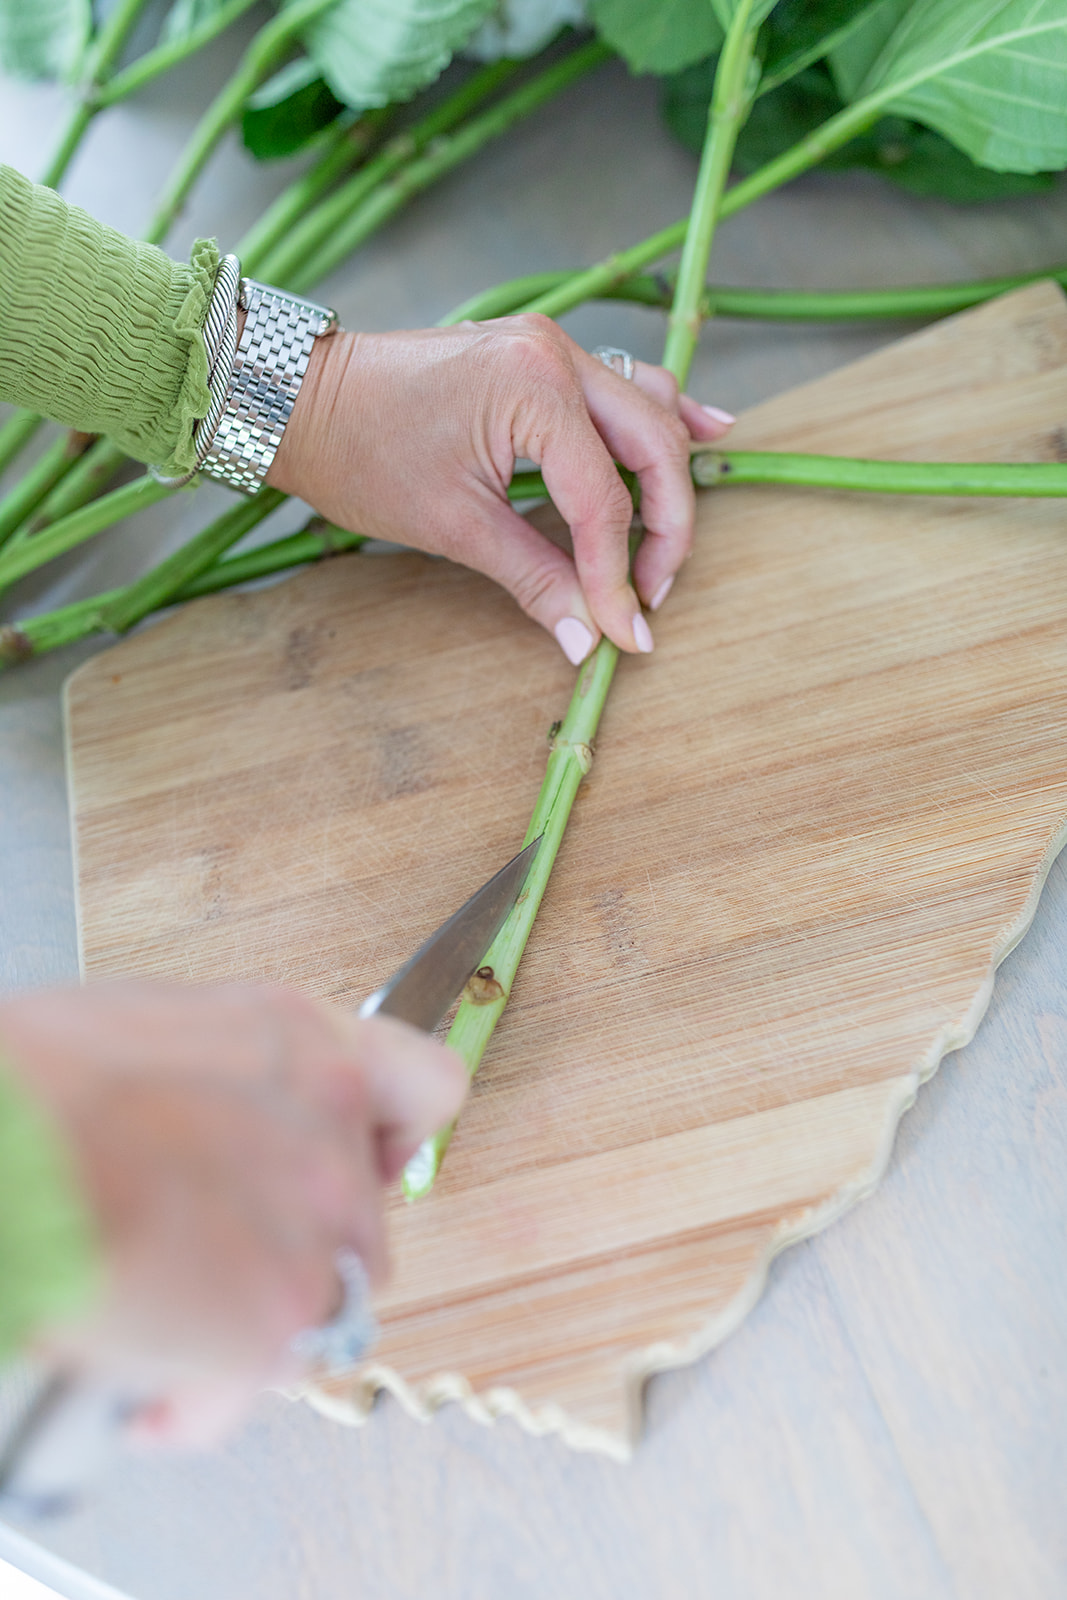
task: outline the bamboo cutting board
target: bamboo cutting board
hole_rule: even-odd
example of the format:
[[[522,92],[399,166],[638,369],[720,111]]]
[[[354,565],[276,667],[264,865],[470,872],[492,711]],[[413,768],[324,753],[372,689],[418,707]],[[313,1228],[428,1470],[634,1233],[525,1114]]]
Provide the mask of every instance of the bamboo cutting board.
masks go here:
[[[885,1168],[898,1119],[945,1052],[968,1039],[987,1004],[993,969],[1025,930],[1067,820],[1067,528],[1062,504],[877,499],[737,488],[702,496],[696,552],[656,624],[656,655],[624,660],[539,923],[434,1195],[414,1206],[392,1203],[393,1281],[378,1303],[384,1335],[372,1366],[312,1396],[329,1413],[357,1421],[383,1385],[421,1416],[446,1399],[624,1457],[637,1435],[643,1378],[695,1358],[731,1331],[759,1295],[771,1256],[867,1194]],[[67,683],[69,766],[85,974],[281,980],[351,1005],[376,986],[446,914],[518,847],[543,768],[548,727],[564,710],[573,677],[556,648],[484,579],[417,555],[343,557],[265,592],[199,601],[83,665]],[[1067,454],[1067,306],[1058,288],[1041,284],[937,326],[751,412],[736,427],[736,445],[927,459],[1063,459]]]

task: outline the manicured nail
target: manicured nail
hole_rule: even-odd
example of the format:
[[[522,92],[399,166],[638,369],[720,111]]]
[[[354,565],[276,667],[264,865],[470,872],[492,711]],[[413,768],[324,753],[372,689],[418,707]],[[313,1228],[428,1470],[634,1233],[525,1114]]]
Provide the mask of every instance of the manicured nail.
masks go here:
[[[651,653],[654,647],[652,634],[648,624],[643,615],[639,613],[634,617],[633,628],[634,639],[640,652],[644,653]]]
[[[589,655],[594,643],[594,636],[584,623],[573,617],[564,617],[555,627],[554,632],[560,646],[571,664],[578,665]]]
[[[673,575],[667,577],[657,590],[651,599],[649,607],[653,612],[658,610],[665,600],[673,585],[674,579]]]
[[[722,409],[712,405],[703,405],[702,408],[713,420],[725,426],[729,426],[734,424],[736,420],[735,416]]]

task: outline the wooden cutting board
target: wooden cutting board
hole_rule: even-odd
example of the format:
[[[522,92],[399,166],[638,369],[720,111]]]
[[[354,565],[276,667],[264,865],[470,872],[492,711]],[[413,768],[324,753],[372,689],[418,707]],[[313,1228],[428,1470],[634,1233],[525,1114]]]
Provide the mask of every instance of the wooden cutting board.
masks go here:
[[[868,1194],[886,1165],[898,1119],[945,1052],[969,1038],[988,1000],[993,969],[1026,928],[1067,819],[1067,521],[1062,502],[947,502],[733,488],[703,495],[696,551],[656,623],[656,655],[623,661],[539,925],[434,1195],[415,1206],[392,1202],[395,1278],[378,1303],[384,1334],[373,1365],[313,1396],[330,1414],[358,1420],[384,1385],[418,1415],[453,1397],[482,1419],[510,1413],[526,1427],[625,1457],[637,1434],[643,1378],[696,1358],[731,1331],[759,1295],[771,1256]],[[485,580],[418,555],[342,557],[263,593],[205,599],[91,660],[67,684],[69,770],[85,973],[281,980],[350,1005],[360,999],[519,844],[543,769],[549,724],[564,710],[573,676],[554,646]],[[752,411],[736,427],[736,444],[894,457],[1023,460],[1067,457],[1067,307],[1058,288],[1042,284],[942,324]]]

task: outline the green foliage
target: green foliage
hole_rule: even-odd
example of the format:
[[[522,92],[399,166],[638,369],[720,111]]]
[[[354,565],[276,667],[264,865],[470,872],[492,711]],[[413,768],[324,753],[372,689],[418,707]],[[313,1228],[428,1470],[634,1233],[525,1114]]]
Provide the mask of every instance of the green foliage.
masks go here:
[[[857,97],[864,80],[911,7],[913,0],[875,0],[875,4],[865,7],[856,27],[844,38],[835,42],[828,52],[828,63],[838,90],[843,100],[848,101]]]
[[[1046,189],[1052,184],[1051,175],[999,173],[981,167],[939,134],[910,119],[888,116],[880,119],[869,132],[849,143],[822,163],[827,169],[864,168],[878,172],[913,193],[965,203],[1011,197]],[[776,90],[756,100],[735,147],[735,166],[742,174],[754,171],[787,150],[841,109],[843,102],[825,65],[806,69]],[[705,128],[715,62],[713,58],[665,81],[662,112],[668,125],[684,145],[699,153]]]
[[[14,77],[32,80],[69,80],[75,77],[90,39],[92,25],[91,0],[0,0],[0,67]]]
[[[201,25],[213,18],[226,7],[227,0],[173,0],[160,33],[160,43],[169,43],[183,41],[196,31]]]
[[[1062,0],[915,0],[860,84],[854,99],[876,96],[890,110],[935,128],[982,165],[1000,171],[1030,173],[1067,166],[1067,7]]]
[[[709,0],[637,0],[592,0],[591,15],[599,35],[620,54],[634,72],[664,74],[676,72],[704,59],[721,44],[723,34]]]
[[[871,14],[884,8],[883,0],[813,0],[779,0],[765,23],[760,40],[760,51],[763,62],[763,82],[766,87],[776,86],[814,62],[841,49],[854,34],[866,28]]]
[[[420,89],[434,80],[495,6],[493,0],[340,0],[304,30],[302,43],[336,98],[356,110],[408,100]]]
[[[709,0],[722,29],[725,33],[739,8],[739,0]],[[748,26],[757,27],[776,6],[779,0],[754,0],[748,20]]]
[[[242,115],[242,136],[245,147],[259,160],[268,160],[293,154],[303,148],[345,109],[323,79],[316,65],[307,57],[299,57],[270,78],[248,101]]]

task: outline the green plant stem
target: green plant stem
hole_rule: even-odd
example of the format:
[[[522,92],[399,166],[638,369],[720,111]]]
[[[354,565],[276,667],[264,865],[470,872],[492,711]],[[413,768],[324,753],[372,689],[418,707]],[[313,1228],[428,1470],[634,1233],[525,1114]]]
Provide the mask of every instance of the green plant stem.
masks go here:
[[[102,109],[119,102],[164,74],[212,41],[255,4],[257,0],[229,0],[185,36],[159,44],[97,87],[95,95],[95,109]]]
[[[175,595],[215,563],[222,554],[281,505],[287,497],[278,490],[267,488],[230,509],[114,598],[102,610],[103,627],[117,633],[124,632],[149,613],[170,603]]]
[[[337,0],[296,0],[262,28],[247,48],[237,68],[199,121],[178,163],[166,183],[155,214],[145,235],[148,242],[161,243],[178,214],[192,185],[223,135],[239,116],[246,100],[284,56],[298,31]]]
[[[364,535],[350,533],[314,517],[304,530],[224,560],[215,561],[171,591],[165,592],[173,571],[160,581],[161,564],[137,581],[0,628],[0,670],[98,633],[118,630],[117,623],[135,610],[141,615],[284,571],[345,551],[354,551],[367,541]],[[150,605],[143,604],[146,591],[158,582],[160,596]],[[245,504],[249,507],[258,506],[259,497]],[[140,599],[134,604],[133,591],[140,590]]]
[[[327,130],[318,158],[308,170],[286,188],[233,247],[245,272],[260,275],[268,255],[335,183],[363,158],[390,112],[388,107],[367,112],[357,122],[341,118]]]
[[[1057,264],[1047,268],[967,282],[911,286],[883,289],[829,290],[759,289],[714,285],[704,288],[700,304],[702,317],[721,316],[756,320],[813,322],[846,320],[909,319],[947,315],[1032,283],[1048,279],[1067,287],[1067,265]],[[555,271],[528,275],[490,288],[468,299],[442,319],[442,325],[504,316],[527,304],[531,299],[570,280],[572,271]],[[673,273],[635,274],[602,292],[597,298],[622,301],[654,308],[670,306],[674,291]]]
[[[286,286],[298,293],[311,287],[415,195],[470,157],[522,118],[610,57],[610,51],[597,40],[579,47],[480,115],[467,121],[454,132],[436,139],[424,155],[411,161],[379,185],[297,270],[283,274]],[[277,272],[277,261],[273,258],[269,264],[270,273]]]
[[[910,463],[784,453],[699,450],[692,457],[693,480],[700,488],[750,484],[774,484],[877,493],[1033,498],[1067,496],[1067,464]],[[103,631],[120,631],[117,620],[136,611],[138,618],[155,610],[299,567],[337,553],[358,549],[367,539],[314,518],[304,530],[223,560],[214,559],[172,589],[172,567],[161,581],[158,567],[137,583],[73,603],[0,630],[0,668]],[[548,495],[540,472],[515,474],[508,493],[515,500]],[[571,724],[558,743],[585,731],[585,722]],[[138,586],[144,586],[136,605],[128,598]],[[188,544],[166,561],[175,563],[189,548]],[[246,506],[258,508],[262,495]]]
[[[516,973],[560,847],[574,798],[592,763],[592,745],[613,676],[618,650],[606,640],[582,667],[566,714],[553,739],[545,776],[523,844],[542,838],[518,903],[483,960],[503,989],[503,998],[485,1006],[462,999],[447,1042],[460,1052],[470,1076],[475,1074],[512,990]],[[407,1199],[420,1198],[432,1187],[455,1125],[442,1129],[426,1141],[404,1171],[403,1188]]]
[[[591,767],[593,743],[619,658],[619,648],[605,635],[580,671],[567,713],[553,739],[545,776],[524,842],[543,837],[522,895],[484,959],[503,991],[502,999],[485,1006],[463,997],[447,1037],[473,1077],[506,1003],[548,881],[580,783]],[[718,208],[738,132],[751,102],[746,88],[755,35],[748,25],[752,0],[742,0],[732,19],[718,63],[707,131],[691,216],[691,238],[684,241],[682,278],[675,299],[673,327],[686,333],[669,335],[666,363],[683,382],[700,325],[694,315],[706,274]],[[405,1197],[416,1200],[431,1190],[452,1134],[452,1127],[440,1130],[424,1143],[403,1173]]]
[[[119,0],[99,29],[86,54],[79,97],[44,176],[40,180],[45,186],[57,187],[99,107],[99,93],[148,0]]]
[[[62,518],[43,531],[21,542],[18,548],[0,551],[0,589],[6,587],[31,571],[82,543],[111,524],[148,507],[175,491],[165,488],[146,474]]]
[[[1067,463],[960,463],[889,461],[782,452],[699,450],[690,458],[694,484],[704,488],[750,484],[772,484],[887,494],[992,497],[1050,498],[1067,496]]]
[[[663,363],[684,387],[700,333],[702,320],[701,305],[711,247],[737,137],[751,103],[750,73],[757,32],[749,24],[753,0],[740,0],[727,33],[717,68],[693,206],[679,265],[674,297],[669,316]]]
[[[819,164],[827,156],[871,125],[877,118],[888,94],[864,100],[844,109],[786,152],[724,192],[718,213],[719,221],[733,215],[754,201]],[[689,218],[684,218],[633,246],[581,272],[571,274],[564,282],[538,295],[518,309],[557,317],[589,299],[601,296],[644,268],[684,245]]]
[[[411,127],[396,135],[357,173],[293,227],[278,248],[269,254],[260,269],[271,282],[288,284],[293,275],[307,277],[306,266],[370,194],[424,151],[433,141],[443,136],[516,73],[520,63],[502,60],[474,72],[458,90]]]
[[[102,490],[128,458],[120,448],[106,438],[97,438],[89,446],[26,522],[13,535],[9,548],[24,537],[34,536],[46,527],[84,505]]]
[[[18,408],[0,429],[0,473],[6,470],[37,431],[42,424],[44,419],[30,410]]]
[[[65,433],[48,447],[0,503],[0,545],[6,545],[26,521],[37,509],[48,494],[72,468],[88,442],[84,436]],[[6,551],[0,557],[0,566],[6,558]]]

